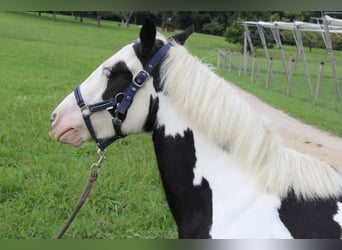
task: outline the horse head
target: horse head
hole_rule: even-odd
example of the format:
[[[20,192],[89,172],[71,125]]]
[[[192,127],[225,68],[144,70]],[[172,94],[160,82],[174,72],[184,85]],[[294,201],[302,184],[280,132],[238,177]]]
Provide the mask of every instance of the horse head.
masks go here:
[[[50,136],[55,140],[78,147],[93,139],[99,144],[107,139],[111,142],[115,139],[126,135],[148,131],[150,127],[152,117],[153,107],[152,99],[162,87],[159,79],[159,70],[163,57],[167,57],[167,49],[163,52],[159,52],[164,46],[170,42],[175,46],[183,45],[186,40],[195,28],[192,26],[180,33],[168,39],[164,37],[157,35],[156,28],[153,22],[147,18],[140,31],[140,41],[126,45],[111,57],[104,62],[82,83],[59,104],[53,112],[51,116],[51,127]],[[158,52],[163,54],[159,55],[160,59],[154,59]],[[149,70],[152,59],[153,70]],[[126,98],[131,100],[122,100]]]

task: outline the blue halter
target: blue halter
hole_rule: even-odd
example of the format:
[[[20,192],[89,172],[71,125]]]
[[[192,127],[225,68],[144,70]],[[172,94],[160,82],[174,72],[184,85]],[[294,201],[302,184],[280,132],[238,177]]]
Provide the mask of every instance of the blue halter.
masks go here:
[[[77,103],[81,110],[83,119],[90,134],[93,139],[96,143],[99,149],[102,151],[112,143],[118,139],[125,137],[122,133],[121,129],[122,119],[119,119],[119,117],[126,117],[127,112],[132,102],[137,91],[143,86],[145,82],[149,77],[151,73],[168,51],[171,45],[167,43],[157,51],[148,64],[140,71],[137,74],[133,79],[131,83],[127,86],[123,92],[119,93],[114,97],[94,104],[86,104],[81,94],[80,85],[75,88],[74,93]],[[116,133],[116,135],[107,139],[102,140],[97,138],[95,131],[92,125],[90,117],[92,113],[104,110],[109,110],[114,109],[115,115],[112,120],[113,127]],[[121,101],[118,100],[118,96],[122,97]]]

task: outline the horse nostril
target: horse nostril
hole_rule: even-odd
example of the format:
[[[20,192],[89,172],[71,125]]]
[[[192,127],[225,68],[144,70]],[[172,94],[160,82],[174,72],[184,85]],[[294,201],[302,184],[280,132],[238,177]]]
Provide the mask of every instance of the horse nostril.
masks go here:
[[[53,113],[51,116],[50,121],[50,125],[52,125],[52,123],[56,120],[57,116],[57,113]]]

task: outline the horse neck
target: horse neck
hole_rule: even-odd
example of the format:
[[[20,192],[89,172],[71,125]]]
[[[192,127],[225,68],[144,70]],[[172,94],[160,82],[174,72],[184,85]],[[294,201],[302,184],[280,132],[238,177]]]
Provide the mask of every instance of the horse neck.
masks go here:
[[[178,116],[171,116],[172,121],[164,120],[169,123],[169,128],[176,129],[172,132],[185,130],[187,124],[195,131],[199,131],[215,145],[219,145],[234,161],[238,162],[238,166],[255,179],[261,188],[280,195],[285,195],[290,188],[294,188],[295,194],[305,196],[333,196],[341,192],[341,177],[328,165],[317,160],[294,151],[284,148],[274,128],[264,119],[258,115],[248,103],[241,98],[227,82],[212,72],[196,58],[190,55],[184,48],[178,46],[170,50],[170,56],[165,60],[161,69],[161,79],[165,88],[164,93],[168,102],[165,107],[172,106]],[[181,114],[185,122],[177,123]]]
[[[253,179],[239,164],[226,150],[199,130],[192,126],[191,122],[185,117],[169,99],[163,95],[159,101],[159,108],[156,119],[158,123],[153,132],[153,140],[159,168],[166,189],[172,188],[173,185],[178,186],[182,185],[187,186],[200,186],[204,180],[208,181],[210,185],[220,185],[219,189],[226,190],[234,195],[237,190],[252,189],[258,190],[256,182]],[[237,178],[240,181],[236,182]]]
[[[255,199],[255,195],[256,191],[252,184],[253,180],[247,178],[229,157],[225,151],[199,131],[193,128],[189,122],[169,101],[166,97],[161,97],[157,117],[158,124],[153,131],[153,141],[159,169],[166,196],[169,206],[178,226],[180,235],[194,235],[204,238],[209,237],[209,227],[216,218],[213,214],[217,215],[224,214],[230,214],[230,208],[226,206],[231,202],[242,207]],[[201,229],[201,232],[192,232],[194,228]],[[244,196],[236,196],[237,193],[244,194]]]
[[[242,100],[233,88],[223,79],[212,72],[207,66],[202,64],[198,59],[192,56],[182,47],[175,47],[170,54],[163,66],[162,81],[165,86],[165,92],[178,110],[184,114],[195,128],[201,131],[226,150],[237,159],[244,161],[244,167],[257,169],[264,165],[268,158],[277,147],[277,140],[270,126],[254,112],[248,104]]]

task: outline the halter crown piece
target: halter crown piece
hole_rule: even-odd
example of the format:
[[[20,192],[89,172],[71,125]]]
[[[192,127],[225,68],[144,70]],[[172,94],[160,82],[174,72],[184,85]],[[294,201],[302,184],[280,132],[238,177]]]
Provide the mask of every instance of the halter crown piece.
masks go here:
[[[103,151],[112,143],[118,139],[125,137],[121,131],[121,125],[124,119],[120,119],[119,117],[126,117],[127,112],[133,100],[135,95],[139,89],[143,86],[145,82],[149,77],[151,73],[165,55],[171,46],[169,43],[167,43],[157,51],[147,65],[144,66],[143,70],[139,71],[133,79],[131,83],[126,87],[124,91],[109,99],[93,104],[87,104],[85,103],[80,90],[80,84],[75,88],[74,93],[77,103],[81,110],[83,119],[90,134],[100,150]],[[97,137],[90,118],[93,113],[104,110],[109,110],[114,109],[115,116],[112,120],[113,127],[116,133],[116,135],[105,140],[99,139]],[[122,97],[121,101],[117,100],[118,96]]]

